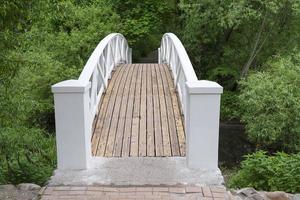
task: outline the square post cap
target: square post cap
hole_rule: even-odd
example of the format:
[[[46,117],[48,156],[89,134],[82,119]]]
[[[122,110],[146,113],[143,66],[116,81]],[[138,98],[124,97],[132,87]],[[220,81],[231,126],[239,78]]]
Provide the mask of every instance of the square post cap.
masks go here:
[[[197,80],[199,81],[186,82],[187,92],[190,94],[219,94],[223,93],[223,87],[217,83],[212,81],[204,80]]]
[[[52,85],[52,92],[55,93],[83,93],[88,90],[91,86],[91,83],[89,82],[85,83],[81,81],[77,80],[65,80],[67,81],[63,81],[56,84]]]

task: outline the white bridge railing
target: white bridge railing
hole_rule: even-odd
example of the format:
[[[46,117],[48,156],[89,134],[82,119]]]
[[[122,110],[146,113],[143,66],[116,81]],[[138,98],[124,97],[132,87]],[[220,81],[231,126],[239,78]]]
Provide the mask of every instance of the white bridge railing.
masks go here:
[[[127,42],[124,36],[118,33],[113,33],[104,38],[98,45],[88,60],[83,70],[80,75],[78,80],[87,83],[91,82],[91,86],[89,92],[90,96],[89,101],[90,109],[89,115],[90,123],[92,123],[95,115],[98,110],[98,104],[100,100],[101,96],[103,92],[107,87],[108,80],[110,77],[112,71],[118,64],[127,63],[131,63],[131,50],[128,46]]]
[[[220,97],[223,89],[220,85],[212,81],[198,80],[192,65],[184,47],[179,39],[172,33],[165,33],[161,41],[161,45],[158,51],[159,63],[164,63],[169,65],[173,75],[174,80],[174,84],[177,90],[184,116],[186,139],[186,150],[188,166],[191,168],[212,169],[218,169],[218,152],[219,130]]]
[[[131,63],[131,50],[128,46],[127,42],[123,35],[117,33],[113,33],[104,38],[98,45],[87,62],[78,80],[67,80],[56,84],[51,87],[54,94],[56,130],[57,155],[58,159],[58,169],[84,169],[88,168],[92,157],[91,152],[91,138],[93,122],[98,110],[98,105],[101,100],[101,96],[107,87],[108,81],[114,68],[119,64],[124,63]],[[218,168],[218,150],[220,99],[223,88],[218,84],[214,82],[202,80],[198,80],[186,51],[179,39],[173,33],[166,33],[161,40],[161,45],[159,49],[159,63],[165,63],[170,66],[180,101],[182,111],[184,115],[186,138],[186,143],[187,163],[190,168],[207,169],[214,170]]]
[[[67,80],[56,84],[52,86],[52,91],[54,94],[57,147],[58,165],[58,169],[83,169],[88,167],[89,160],[91,157],[91,136],[93,120],[98,110],[98,106],[102,94],[105,90],[113,69],[119,64],[124,63],[131,63],[131,51],[124,36],[118,33],[112,33],[105,37],[98,45],[88,60],[81,73],[78,80]]]

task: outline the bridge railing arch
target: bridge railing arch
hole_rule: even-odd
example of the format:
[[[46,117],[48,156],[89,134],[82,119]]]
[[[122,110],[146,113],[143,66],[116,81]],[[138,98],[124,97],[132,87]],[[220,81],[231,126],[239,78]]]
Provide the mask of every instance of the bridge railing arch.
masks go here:
[[[204,80],[198,80],[191,62],[183,45],[176,35],[172,33],[165,33],[161,40],[161,45],[158,51],[158,57],[159,63],[167,64],[169,66],[172,73],[175,87],[178,93],[179,99],[184,117],[184,121],[186,137],[186,153],[188,166],[192,168],[211,169],[218,170],[218,153],[219,125],[220,103],[220,99],[223,88],[215,82]]]
[[[97,113],[102,94],[105,90],[112,72],[119,64],[132,62],[132,52],[124,36],[119,33],[111,33],[101,40],[89,58],[77,80],[69,80],[63,81],[52,86],[52,92],[54,93],[55,115],[57,145],[58,169],[83,169],[88,168],[89,162],[91,158],[91,137],[94,117]]]
[[[90,124],[98,110],[98,105],[100,101],[101,96],[107,87],[108,81],[113,70],[118,64],[127,63],[131,63],[131,48],[129,48],[126,38],[122,34],[118,33],[112,33],[105,37],[97,46],[89,58],[80,75],[78,81],[88,84],[90,81],[91,85],[89,90],[90,98],[89,104],[90,116]]]
[[[178,95],[180,99],[182,109],[184,113],[186,106],[185,98],[186,90],[185,83],[198,80],[195,72],[192,65],[187,53],[183,45],[176,35],[172,33],[167,33],[163,35],[161,42],[161,46],[159,49],[159,63],[166,63],[171,67],[171,71],[173,76],[175,88],[177,89]]]
[[[102,94],[105,90],[109,79],[114,68],[122,63],[131,63],[131,51],[124,36],[118,33],[113,33],[104,38],[98,45],[88,60],[82,72],[77,80],[69,80],[63,81],[52,86],[52,90],[54,94],[57,154],[59,169],[84,169],[89,168],[91,157],[91,138],[93,123]],[[174,84],[177,89],[180,103],[184,117],[184,121],[186,137],[186,152],[188,165],[190,168],[211,169],[218,169],[218,142],[220,103],[220,98],[223,88],[215,82],[198,79],[184,47],[175,34],[167,33],[163,36],[159,50],[159,63],[165,63],[170,67],[174,80]]]

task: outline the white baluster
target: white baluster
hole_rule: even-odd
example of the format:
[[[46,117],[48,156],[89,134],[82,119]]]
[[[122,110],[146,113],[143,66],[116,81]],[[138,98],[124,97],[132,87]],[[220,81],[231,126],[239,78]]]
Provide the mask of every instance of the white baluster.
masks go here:
[[[104,69],[103,76],[105,79],[106,80],[107,80],[108,74],[109,73],[108,70],[108,66],[107,59],[106,61],[107,56],[103,54],[103,63]],[[106,53],[108,52],[106,51],[105,51]]]
[[[125,63],[126,59],[125,58],[125,40],[123,37],[121,40],[121,44],[120,49],[121,53],[119,54],[121,54],[121,58],[120,59],[122,63]]]
[[[163,60],[164,58],[163,62],[166,62],[167,60],[167,38],[165,38],[163,39],[164,43],[164,47]]]
[[[115,60],[115,56],[114,49],[113,44],[114,46],[113,42],[113,40],[110,44],[110,50],[113,63],[113,68],[112,66],[111,72],[115,67],[116,65]]]
[[[99,62],[97,63],[97,67],[100,73],[99,74],[105,90],[107,88],[107,84],[105,76],[103,72],[103,68],[105,68],[105,65],[103,63]]]
[[[93,74],[92,73],[91,86],[91,106],[94,111],[95,109],[96,102],[97,88],[97,78],[98,80],[97,73],[97,68],[95,68]]]
[[[120,57],[118,49],[119,43],[119,39],[117,36],[116,39],[114,40],[116,40],[114,45],[116,46],[114,46],[115,64],[118,65],[119,63],[118,64],[119,61],[119,57]]]

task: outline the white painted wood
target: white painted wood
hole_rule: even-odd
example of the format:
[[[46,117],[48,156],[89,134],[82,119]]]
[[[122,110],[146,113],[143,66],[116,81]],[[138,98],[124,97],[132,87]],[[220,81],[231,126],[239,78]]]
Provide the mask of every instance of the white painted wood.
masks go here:
[[[187,147],[186,152],[188,166],[191,168],[209,169],[216,170],[218,167],[219,124],[220,104],[220,99],[222,91],[222,87],[218,84],[214,82],[201,80],[203,81],[187,82],[186,85],[187,90],[186,101],[186,115],[185,126],[187,135],[186,140]]]
[[[78,80],[70,80],[61,82],[52,86],[52,90],[54,94],[55,108],[56,128],[58,163],[58,169],[85,169],[89,167],[89,161],[91,158],[91,138],[92,124],[103,92],[111,75],[112,70],[120,63],[132,63],[132,51],[123,35],[117,33],[113,33],[104,38],[98,45],[87,62]],[[218,138],[219,124],[220,98],[223,88],[215,82],[198,80],[189,58],[180,40],[173,33],[167,33],[163,36],[159,50],[159,62],[168,64],[173,74],[174,80],[174,84],[177,89],[184,117],[187,140],[186,150],[187,154],[188,167],[202,169],[217,169],[218,155]]]
[[[52,86],[52,91],[54,94],[55,116],[56,130],[57,158],[58,162],[58,169],[84,169],[88,168],[89,161],[91,158],[91,147],[90,143],[91,139],[91,133],[88,120],[89,104],[89,90],[91,85],[90,82],[86,83],[76,80],[68,80],[56,84]]]
[[[219,130],[220,99],[223,88],[215,82],[203,80],[199,81],[184,47],[179,39],[172,33],[165,33],[161,41],[161,45],[159,49],[159,59],[161,63],[165,63],[169,65],[174,78],[174,84],[177,89],[182,111],[184,115],[186,139],[186,143],[187,164],[189,168],[214,170],[218,168],[218,152]]]
[[[161,56],[160,61],[161,59],[161,63],[165,63],[169,65],[173,75],[174,79],[174,83],[177,90],[180,98],[181,108],[184,112],[185,106],[185,83],[188,81],[196,81],[198,80],[190,60],[183,45],[182,44],[175,34],[171,33],[167,33],[165,34],[164,34],[162,39],[160,48]]]
[[[105,37],[97,46],[88,60],[81,73],[78,80],[69,80],[61,82],[52,86],[52,92],[54,93],[56,126],[56,138],[57,144],[58,166],[59,169],[84,169],[88,168],[91,155],[91,135],[93,120],[98,111],[98,106],[101,100],[101,97],[107,86],[108,80],[111,76],[111,73],[114,68],[121,63],[131,63],[131,49],[123,35],[118,33],[112,33]]]
[[[102,40],[100,42],[95,49],[85,65],[83,70],[80,75],[78,80],[86,83],[87,82],[91,81],[92,83],[89,94],[90,94],[90,100],[89,105],[90,103],[89,117],[88,115],[89,121],[89,125],[91,128],[93,121],[94,117],[97,112],[97,109],[101,99],[102,92],[105,91],[107,84],[109,78],[110,80],[112,70],[118,65],[122,63],[131,63],[131,50],[130,52],[130,56],[127,56],[125,53],[128,48],[128,44],[125,38],[122,34],[116,33],[112,33],[107,36]],[[105,61],[107,60],[112,61],[112,63]],[[96,89],[97,85],[101,87]]]

